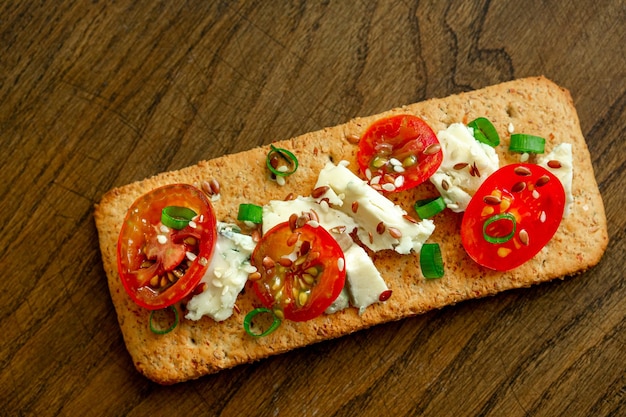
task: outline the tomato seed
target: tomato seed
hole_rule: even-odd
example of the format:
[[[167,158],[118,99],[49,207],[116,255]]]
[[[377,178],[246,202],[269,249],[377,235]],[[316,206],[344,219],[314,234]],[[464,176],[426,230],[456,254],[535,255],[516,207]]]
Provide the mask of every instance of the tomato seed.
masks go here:
[[[298,296],[298,301],[300,305],[300,306],[304,306],[307,302],[309,298],[308,292],[302,291]]]
[[[289,193],[284,199],[284,201],[290,201],[295,199],[295,197],[293,193]]]
[[[405,169],[406,168],[413,166],[417,163],[417,157],[414,155],[409,155],[402,161],[402,165]]]
[[[156,287],[160,284],[159,283],[160,280],[158,275],[154,275],[150,280],[150,284],[152,287]]]
[[[389,234],[394,238],[399,239],[402,237],[402,232],[398,229],[394,227],[389,227],[388,230]]]
[[[462,163],[458,163],[453,166],[453,169],[457,170],[461,170],[465,168],[470,164],[463,162]]]
[[[313,285],[315,281],[315,277],[312,275],[307,273],[303,273],[301,277],[304,282],[307,285],[303,285],[303,287]]]
[[[441,183],[441,185],[442,189],[446,191],[448,190],[450,185],[449,184],[444,178]]]
[[[310,219],[308,216],[304,215],[299,215],[296,221],[296,228],[300,228],[304,226]]]
[[[382,235],[385,231],[386,228],[383,222],[379,222],[376,228],[377,233]]]
[[[304,241],[303,241],[300,247],[300,254],[301,256],[306,255],[309,251],[311,247],[311,245],[310,241],[306,240]]]
[[[358,201],[354,201],[351,206],[352,212],[356,214],[358,210],[359,206],[359,202]]]

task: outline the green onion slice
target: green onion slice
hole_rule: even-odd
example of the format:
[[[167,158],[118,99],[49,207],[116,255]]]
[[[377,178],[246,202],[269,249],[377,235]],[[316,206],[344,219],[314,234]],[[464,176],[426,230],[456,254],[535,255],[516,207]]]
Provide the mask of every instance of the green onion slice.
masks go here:
[[[421,219],[427,219],[437,214],[442,211],[446,208],[446,204],[441,196],[433,198],[419,200],[414,204],[414,208],[416,212]]]
[[[496,129],[493,125],[488,119],[483,117],[479,117],[468,124],[473,130],[474,138],[480,142],[488,145],[494,147],[500,144],[500,139]]]
[[[153,333],[163,335],[161,334],[166,334],[173,330],[178,325],[179,321],[179,316],[177,308],[173,305],[160,310],[152,310],[150,314],[149,321],[150,329]],[[153,315],[157,312],[163,312],[167,310],[173,311],[174,316],[174,320],[170,327],[163,329],[155,326],[153,322]]]
[[[268,335],[277,329],[280,325],[281,321],[273,311],[267,308],[256,308],[247,314],[244,319],[243,325],[245,330],[247,334],[253,337],[264,337]],[[273,320],[270,326],[264,331],[260,333],[256,333],[251,329],[252,321],[258,314],[270,314]]]
[[[430,279],[442,278],[444,274],[444,266],[440,246],[436,243],[426,243],[422,245],[420,253],[420,267],[425,278]]]
[[[483,237],[487,242],[495,244],[504,243],[512,239],[515,234],[516,228],[516,219],[514,215],[510,213],[502,213],[493,216],[486,220],[483,226]],[[500,220],[509,220],[512,224],[512,229],[510,233],[504,236],[492,236],[487,233],[487,227],[491,224]]]
[[[544,153],[545,143],[545,139],[541,137],[525,134],[512,134],[510,139],[510,143],[509,150],[513,152],[530,153],[535,153],[537,154]]]
[[[262,206],[260,206],[253,204],[240,204],[237,219],[241,221],[248,221],[253,223],[258,224],[262,223],[262,218],[263,210]]]
[[[285,177],[295,173],[298,167],[298,161],[295,155],[291,152],[285,149],[281,148],[277,148],[272,145],[270,145],[271,148],[266,157],[266,164],[269,170],[275,175]],[[274,159],[276,156],[284,160],[288,165],[282,165],[274,166],[273,163],[275,164]],[[287,169],[280,168],[281,166]]]
[[[166,226],[170,228],[179,230],[185,228],[189,223],[197,214],[194,210],[186,207],[176,206],[168,206],[162,209],[161,222]]]

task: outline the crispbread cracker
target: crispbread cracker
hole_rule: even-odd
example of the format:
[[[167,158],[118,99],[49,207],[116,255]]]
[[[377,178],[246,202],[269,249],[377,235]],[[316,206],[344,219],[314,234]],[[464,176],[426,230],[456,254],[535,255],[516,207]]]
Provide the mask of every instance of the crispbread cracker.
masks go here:
[[[299,158],[300,167],[283,187],[269,179],[265,159],[269,146],[201,162],[194,166],[163,174],[111,190],[94,209],[103,261],[111,294],[125,342],[137,369],[147,377],[161,384],[170,384],[190,379],[327,339],[344,335],[376,324],[399,319],[455,303],[582,272],[599,262],[608,242],[605,213],[587,147],[580,128],[578,118],[569,93],[543,77],[513,81],[466,93],[405,106],[377,115],[354,119],[343,125],[324,129],[275,144],[290,150]],[[137,306],[124,291],[116,268],[116,244],[126,211],[136,198],[158,186],[177,182],[195,184],[214,178],[219,182],[221,198],[213,204],[218,220],[235,223],[239,203],[265,204],[272,199],[284,199],[289,193],[306,196],[310,194],[320,171],[328,161],[349,160],[349,168],[357,172],[356,156],[357,146],[345,137],[352,135],[360,136],[372,122],[384,116],[407,113],[421,117],[437,132],[456,122],[467,122],[481,115],[491,120],[502,138],[498,149],[501,165],[519,161],[519,155],[508,152],[509,125],[517,132],[546,137],[546,153],[560,142],[572,143],[574,160],[573,190],[574,204],[550,243],[530,261],[510,272],[498,272],[485,269],[473,262],[462,249],[459,228],[463,216],[446,210],[434,218],[436,229],[429,241],[440,243],[445,263],[445,276],[437,280],[425,280],[420,272],[418,255],[403,255],[387,250],[371,255],[393,294],[388,301],[372,305],[361,315],[353,308],[300,323],[284,321],[278,330],[264,338],[252,338],[243,331],[243,319],[246,313],[260,305],[252,291],[244,290],[237,300],[238,310],[226,321],[218,323],[207,317],[197,321],[183,320],[175,330],[165,335],[153,334],[149,328],[149,311]],[[433,185],[425,184],[416,188],[390,197],[411,215],[413,203],[418,199],[437,195]]]

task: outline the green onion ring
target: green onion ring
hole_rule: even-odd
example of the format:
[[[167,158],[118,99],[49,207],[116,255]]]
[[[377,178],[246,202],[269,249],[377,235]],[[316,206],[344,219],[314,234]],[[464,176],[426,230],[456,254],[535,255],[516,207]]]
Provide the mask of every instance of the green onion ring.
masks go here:
[[[493,125],[488,119],[483,117],[480,117],[467,124],[473,129],[474,138],[480,142],[486,144],[490,146],[495,147],[500,144],[500,139],[496,129]]]
[[[490,243],[497,244],[504,243],[512,239],[515,234],[516,230],[516,219],[514,215],[510,213],[502,213],[493,216],[486,220],[483,226],[483,236],[486,241]],[[487,227],[491,224],[497,221],[504,219],[511,221],[513,225],[512,231],[505,236],[499,237],[490,236],[487,232]]]
[[[532,153],[539,154],[544,153],[545,149],[545,139],[541,137],[525,134],[512,134],[510,143],[509,150],[513,152]]]
[[[422,245],[420,253],[420,267],[425,278],[432,279],[442,278],[444,275],[444,266],[440,246],[436,243],[426,243]]]
[[[414,208],[416,212],[421,219],[427,219],[437,214],[442,211],[446,208],[446,204],[441,196],[437,197],[419,200],[414,204]]]
[[[271,149],[268,153],[266,157],[266,164],[268,168],[274,175],[279,176],[285,177],[295,173],[298,167],[298,161],[295,155],[291,152],[285,149],[281,148],[277,148],[270,144]],[[275,153],[284,159],[287,163],[293,167],[293,169],[289,171],[280,171],[273,167],[271,163],[271,159]]]
[[[179,230],[185,228],[189,223],[197,214],[194,210],[186,207],[176,206],[168,206],[162,209],[161,222],[166,226],[173,229]]]
[[[262,223],[263,207],[253,204],[240,204],[238,213],[237,220],[244,221],[248,221],[253,223],[258,224]]]
[[[243,324],[245,330],[247,334],[253,337],[264,337],[268,335],[277,329],[280,325],[281,321],[273,311],[267,308],[256,308],[248,313],[245,317]],[[273,318],[273,321],[269,328],[261,333],[256,333],[252,331],[250,327],[253,319],[255,317],[259,314],[265,314],[271,314]]]
[[[173,305],[169,305],[171,306],[165,308],[161,310],[152,310],[150,314],[149,321],[150,330],[154,333],[161,335],[166,334],[173,330],[178,325],[179,321],[179,316],[177,308]],[[156,311],[162,311],[167,309],[171,309],[174,313],[174,322],[169,328],[165,329],[158,329],[154,327],[153,322],[153,316]]]

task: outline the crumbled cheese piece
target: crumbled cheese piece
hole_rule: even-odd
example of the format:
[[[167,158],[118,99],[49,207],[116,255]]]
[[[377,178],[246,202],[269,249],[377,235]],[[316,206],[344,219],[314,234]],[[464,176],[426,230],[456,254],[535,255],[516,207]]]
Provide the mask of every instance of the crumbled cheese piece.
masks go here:
[[[250,256],[256,245],[251,237],[237,232],[236,226],[218,222],[217,228],[218,232],[214,254],[207,270],[201,282],[206,283],[206,288],[203,292],[192,297],[187,304],[188,312],[185,317],[191,320],[198,320],[205,315],[212,317],[215,321],[223,321],[231,316],[238,295],[242,290],[253,267],[249,262]]]
[[[319,197],[320,200],[327,199],[340,210],[353,218],[358,225],[357,234],[362,243],[372,250],[377,251],[387,249],[392,249],[401,254],[407,254],[412,251],[419,252],[423,243],[428,239],[434,230],[434,224],[430,219],[414,223],[404,217],[408,214],[402,208],[375,190],[353,173],[343,164],[336,165],[328,163],[320,173],[315,188],[326,186],[330,187],[326,193]]]
[[[475,140],[472,129],[461,123],[453,123],[446,130],[440,131],[437,135],[442,147],[443,157],[442,163],[430,180],[438,190],[443,198],[448,208],[455,212],[461,212],[465,210],[472,196],[477,190],[485,179],[499,168],[499,161],[498,156],[493,147]]]

